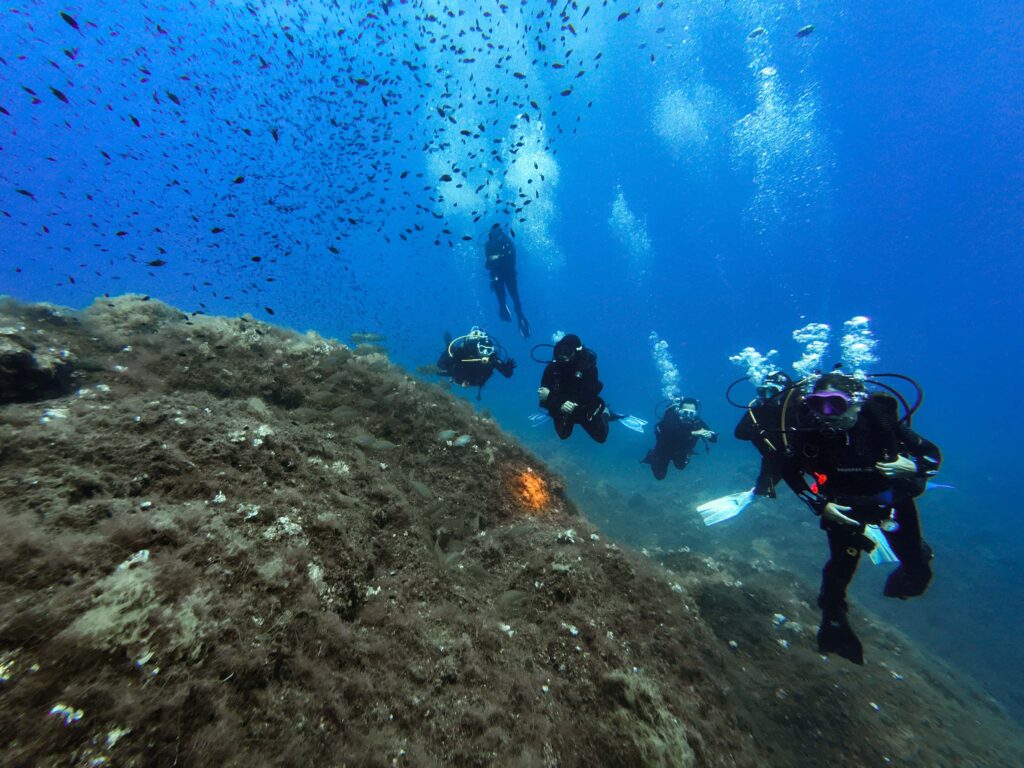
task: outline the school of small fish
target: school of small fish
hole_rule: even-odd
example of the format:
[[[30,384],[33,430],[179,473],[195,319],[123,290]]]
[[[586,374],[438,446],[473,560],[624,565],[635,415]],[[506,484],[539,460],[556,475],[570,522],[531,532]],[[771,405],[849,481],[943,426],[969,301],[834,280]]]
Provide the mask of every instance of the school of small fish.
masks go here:
[[[23,0],[4,10],[0,39],[0,176],[0,232],[31,239],[38,258],[52,265],[57,287],[93,275],[119,280],[128,270],[178,270],[203,310],[209,297],[225,300],[216,276],[228,275],[254,308],[263,289],[310,254],[320,254],[347,283],[346,300],[357,314],[373,312],[352,266],[352,251],[372,236],[382,249],[397,239],[441,250],[475,240],[489,219],[499,218],[515,227],[542,196],[545,169],[535,161],[524,180],[515,158],[538,135],[544,152],[554,157],[579,130],[602,89],[587,84],[603,66],[604,44],[614,45],[617,31],[663,10],[666,2],[565,1],[456,3],[436,0],[186,2],[171,10],[149,1],[125,6],[102,2],[59,10],[48,4]],[[809,24],[795,33],[802,39],[815,29]],[[511,185],[506,178],[513,166],[520,177]]]

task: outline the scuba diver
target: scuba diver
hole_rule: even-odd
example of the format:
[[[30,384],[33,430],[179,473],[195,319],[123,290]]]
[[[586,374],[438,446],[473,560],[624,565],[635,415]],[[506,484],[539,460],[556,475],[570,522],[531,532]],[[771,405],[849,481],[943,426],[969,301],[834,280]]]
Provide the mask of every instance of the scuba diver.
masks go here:
[[[436,363],[442,375],[450,376],[453,382],[462,387],[474,386],[479,388],[476,399],[480,399],[482,389],[496,369],[506,378],[510,378],[516,366],[515,360],[504,354],[504,348],[479,327],[474,326],[467,334],[454,339],[446,332],[445,337],[446,347]]]
[[[511,315],[506,300],[506,288],[512,299],[519,330],[523,338],[529,338],[531,334],[530,325],[523,312],[518,292],[516,266],[516,248],[500,224],[495,223],[491,228],[484,247],[485,267],[490,274],[490,285],[497,297],[499,314],[502,321],[510,321]]]
[[[566,334],[554,346],[552,360],[546,364],[538,391],[539,405],[554,422],[555,430],[561,439],[568,439],[577,423],[598,443],[604,443],[608,435],[610,422],[618,421],[630,429],[642,433],[645,420],[631,416],[612,412],[600,395],[603,385],[598,379],[597,354],[583,345],[580,338],[573,334]],[[535,426],[545,420],[542,413],[540,418],[530,417]]]
[[[780,433],[784,443],[783,478],[793,490],[821,519],[821,528],[826,531],[831,555],[823,570],[818,604],[823,614],[817,638],[821,653],[834,653],[857,664],[863,664],[863,647],[847,621],[846,592],[863,551],[871,552],[886,543],[900,564],[887,578],[884,595],[902,599],[923,595],[932,577],[932,550],[922,537],[915,498],[926,490],[928,477],[937,473],[941,462],[939,447],[915,433],[908,424],[914,407],[901,420],[897,399],[884,392],[868,393],[862,380],[835,370],[818,378],[811,393],[801,398],[798,425],[786,432],[784,403]],[[879,526],[883,539],[870,527]]]
[[[700,403],[695,397],[680,397],[672,401],[655,427],[656,443],[654,448],[648,451],[641,463],[649,464],[656,479],[663,480],[666,476],[670,460],[678,470],[685,470],[699,440],[703,440],[707,452],[709,443],[717,442],[718,434],[712,431],[699,415]]]
[[[785,403],[785,395],[794,384],[790,376],[781,370],[776,370],[765,375],[757,389],[757,398],[748,405],[745,413],[735,428],[734,435],[739,440],[752,442],[761,455],[760,470],[752,492],[754,496],[776,498],[776,486],[782,478],[782,443],[777,433]]]

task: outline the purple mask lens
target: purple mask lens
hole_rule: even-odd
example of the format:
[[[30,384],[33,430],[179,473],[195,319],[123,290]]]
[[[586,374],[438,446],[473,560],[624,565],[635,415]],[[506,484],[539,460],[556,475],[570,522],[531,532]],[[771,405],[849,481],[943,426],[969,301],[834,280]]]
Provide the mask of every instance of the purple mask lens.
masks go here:
[[[823,416],[840,416],[848,410],[852,402],[851,396],[845,392],[834,390],[824,390],[807,396],[805,400],[810,408],[816,413]]]

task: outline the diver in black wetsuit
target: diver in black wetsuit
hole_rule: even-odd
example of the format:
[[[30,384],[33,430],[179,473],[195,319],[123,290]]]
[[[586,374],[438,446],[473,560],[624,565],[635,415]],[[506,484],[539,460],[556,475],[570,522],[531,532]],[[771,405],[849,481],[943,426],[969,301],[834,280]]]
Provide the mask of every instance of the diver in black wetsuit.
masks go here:
[[[446,333],[446,347],[439,359],[437,365],[443,375],[449,375],[455,383],[463,387],[475,386],[481,390],[496,369],[506,378],[510,378],[516,366],[515,360],[504,355],[501,345],[476,326],[469,333],[454,340]],[[480,399],[480,391],[476,399]]]
[[[497,297],[500,319],[507,322],[512,318],[508,308],[505,295],[507,290],[512,299],[519,330],[523,338],[529,338],[531,331],[529,323],[523,312],[518,292],[516,266],[516,253],[515,246],[500,224],[493,224],[484,247],[485,255],[485,267],[490,274],[490,285]]]
[[[856,663],[863,664],[863,648],[847,621],[846,591],[859,562],[861,552],[873,550],[873,544],[864,534],[866,524],[878,524],[900,564],[886,580],[884,595],[903,599],[923,594],[931,579],[932,550],[922,538],[915,498],[925,490],[928,477],[936,473],[942,460],[938,447],[915,432],[899,418],[897,400],[885,393],[868,394],[860,380],[835,371],[821,377],[800,407],[805,426],[785,435],[788,445],[782,473],[787,483],[821,518],[821,526],[828,535],[830,558],[824,567],[818,603],[823,615],[817,638],[820,652],[833,652]]]
[[[655,428],[656,444],[640,462],[650,465],[655,478],[661,480],[665,478],[670,460],[678,470],[685,469],[699,440],[704,440],[705,444],[717,442],[717,433],[711,431],[698,413],[700,404],[697,399],[690,397],[678,398],[668,407]]]
[[[575,425],[579,424],[597,443],[604,443],[608,435],[610,422],[624,417],[610,412],[600,395],[603,385],[598,379],[597,354],[585,347],[579,337],[569,333],[555,344],[553,358],[545,367],[538,393],[540,407],[546,409],[554,422],[555,430],[561,439],[567,439],[571,434]]]
[[[757,390],[757,400],[749,405],[746,412],[734,430],[734,436],[740,440],[752,442],[761,455],[761,465],[753,491],[756,496],[776,498],[776,485],[782,478],[783,457],[780,430],[782,411],[786,401],[785,396],[793,385],[791,377],[780,369],[766,375]],[[791,398],[791,405],[796,405],[801,401]]]

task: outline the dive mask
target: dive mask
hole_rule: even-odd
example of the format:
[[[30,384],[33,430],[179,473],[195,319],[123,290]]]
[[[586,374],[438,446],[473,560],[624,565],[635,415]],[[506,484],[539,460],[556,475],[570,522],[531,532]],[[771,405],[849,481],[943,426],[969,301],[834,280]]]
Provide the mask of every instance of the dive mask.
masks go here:
[[[824,390],[805,396],[804,401],[813,413],[823,417],[837,417],[846,413],[856,402],[855,398],[848,393],[838,390]]]

